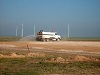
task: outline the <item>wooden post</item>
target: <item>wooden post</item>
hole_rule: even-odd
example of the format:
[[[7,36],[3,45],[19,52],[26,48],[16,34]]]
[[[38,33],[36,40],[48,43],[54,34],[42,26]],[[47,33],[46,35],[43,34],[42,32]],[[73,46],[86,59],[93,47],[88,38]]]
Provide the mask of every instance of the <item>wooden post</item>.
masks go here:
[[[29,46],[27,45],[28,52],[30,53]]]

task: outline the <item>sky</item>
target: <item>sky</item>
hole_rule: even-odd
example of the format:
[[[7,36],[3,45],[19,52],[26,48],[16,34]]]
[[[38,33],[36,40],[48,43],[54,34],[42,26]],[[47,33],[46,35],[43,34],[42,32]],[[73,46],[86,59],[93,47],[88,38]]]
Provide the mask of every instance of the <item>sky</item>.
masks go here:
[[[62,36],[66,36],[67,38],[68,32],[68,23],[69,25],[69,33],[70,37],[100,37],[100,0],[0,0],[0,36],[15,36],[16,34],[16,27],[18,27],[18,36],[21,36],[21,24],[23,24],[24,30],[24,36],[33,35],[34,33],[34,24],[36,28],[36,33],[41,30],[48,31],[54,31],[61,35]]]

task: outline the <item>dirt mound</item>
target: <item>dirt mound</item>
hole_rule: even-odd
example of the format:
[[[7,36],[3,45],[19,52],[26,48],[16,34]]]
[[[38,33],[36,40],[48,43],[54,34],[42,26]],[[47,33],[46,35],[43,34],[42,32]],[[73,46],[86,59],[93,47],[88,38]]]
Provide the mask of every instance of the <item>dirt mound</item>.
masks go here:
[[[58,62],[65,62],[65,59],[61,57],[57,57],[56,60]]]
[[[12,53],[10,55],[6,55],[0,54],[0,58],[18,58],[31,57],[45,57],[45,54],[41,53],[29,53],[24,55],[20,54]]]
[[[78,55],[73,59],[76,61],[90,61],[91,59],[84,56],[80,56]]]
[[[42,53],[36,52],[38,53],[29,53],[25,56],[32,57],[45,57],[45,55],[46,54]]]
[[[2,54],[0,54],[0,57],[4,57],[4,55]]]
[[[22,55],[19,55],[15,53],[11,53],[10,55],[6,55],[0,54],[0,57],[3,58],[22,58],[26,56]]]
[[[56,57],[58,58],[52,58],[49,60],[47,61],[54,62],[65,62],[65,59],[61,57]]]
[[[90,57],[92,58],[89,57],[77,55],[74,59],[76,61],[100,61],[99,59],[94,58]]]
[[[24,55],[19,55],[15,53],[13,53],[8,57],[15,58],[22,58],[26,56]]]

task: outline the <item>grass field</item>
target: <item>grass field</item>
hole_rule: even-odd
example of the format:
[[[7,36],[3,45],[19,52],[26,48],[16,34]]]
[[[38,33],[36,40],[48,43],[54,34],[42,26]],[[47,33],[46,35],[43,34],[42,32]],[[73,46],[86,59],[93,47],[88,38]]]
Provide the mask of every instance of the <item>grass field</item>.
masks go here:
[[[55,62],[49,62],[45,60],[48,60],[53,57],[56,58],[56,57],[55,53],[54,55],[49,55],[45,57],[34,57],[18,58],[0,58],[0,75],[50,75],[54,74],[53,75],[57,74],[62,75],[99,75],[100,73],[100,62],[87,62],[73,61],[65,63]],[[57,56],[60,56],[58,53]],[[69,58],[68,56],[67,59]]]
[[[94,75],[98,74],[99,75],[100,73],[100,63],[96,62],[79,62],[63,63],[59,63],[49,62],[45,62],[41,61],[45,58],[16,58],[18,59],[10,58],[11,59],[7,58],[0,58],[0,68],[1,66],[0,71],[0,75],[37,75],[52,74],[60,74],[64,75],[62,74],[78,75],[82,74],[83,75]],[[40,61],[41,62],[33,63],[36,61]]]
[[[21,37],[9,36],[0,36],[0,40],[1,42],[6,41],[4,42],[13,41],[17,41],[21,39]]]
[[[20,50],[6,49],[2,48],[4,49],[0,49],[0,54],[7,55],[9,57],[0,57],[0,75],[99,75],[100,73],[100,62],[98,61],[89,61],[85,60],[84,62],[84,58],[83,56],[83,61],[75,61],[75,59],[77,55],[70,54],[54,53],[51,52],[47,53],[42,53],[40,54],[45,54],[45,56],[40,56],[42,55],[29,57],[28,56],[24,57],[15,57],[15,54],[14,57],[10,57],[10,56],[12,53],[16,53],[18,55],[26,55],[29,53],[25,50]],[[92,57],[97,59],[100,60],[100,57]],[[85,56],[88,57],[93,58],[90,56]],[[61,59],[56,59],[59,57]],[[34,53],[33,51],[30,53]],[[37,53],[36,51],[35,53]],[[87,59],[86,57],[85,59]],[[1,56],[3,55],[0,55]]]
[[[71,37],[69,38],[65,37],[67,38],[63,37],[62,38],[61,40],[64,41],[100,41],[100,37]],[[0,41],[8,42],[9,41],[18,41],[22,38],[21,37],[11,36],[0,36]],[[33,37],[32,41],[36,40],[34,39]]]
[[[72,37],[68,38],[62,37],[62,40],[67,41],[65,40],[70,41],[100,41],[100,37]]]

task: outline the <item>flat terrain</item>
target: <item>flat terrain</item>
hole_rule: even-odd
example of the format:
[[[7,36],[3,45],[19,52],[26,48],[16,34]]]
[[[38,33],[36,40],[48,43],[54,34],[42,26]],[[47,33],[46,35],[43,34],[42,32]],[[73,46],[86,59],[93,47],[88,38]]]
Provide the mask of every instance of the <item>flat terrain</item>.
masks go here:
[[[76,51],[74,50],[81,51],[79,50],[83,51],[98,52],[100,52],[100,42],[88,42],[84,41],[86,42],[81,41],[83,42],[79,41],[66,41],[52,42],[43,42],[29,41],[24,42],[19,41],[15,42],[0,42],[0,47],[6,47],[4,48],[8,47],[6,48],[11,47],[15,48],[13,47],[18,48],[27,48],[27,44],[31,50],[33,48],[39,49],[54,50],[71,50]]]
[[[63,41],[55,42],[57,41],[53,42],[44,42],[30,41],[18,41],[14,42],[0,42],[0,48],[3,49],[1,48],[8,49],[19,50],[17,51],[21,50],[33,52],[35,51],[36,52],[44,52],[49,53],[50,52],[57,53],[61,53],[74,54],[83,55],[96,56],[100,56],[100,42],[84,41],[86,42],[82,41]]]
[[[0,75],[81,75],[100,75],[100,42],[88,41],[68,41],[50,42],[46,42],[28,41],[17,41],[15,42],[0,42]]]

